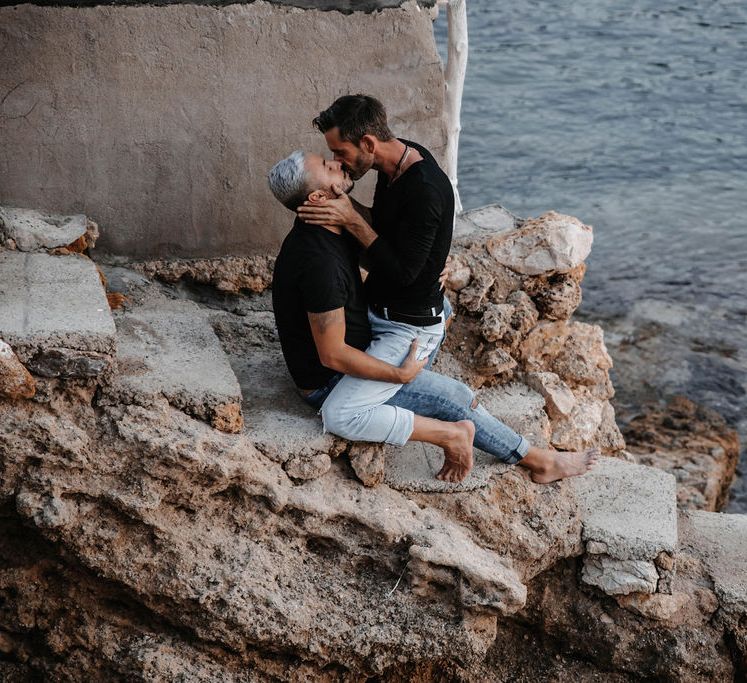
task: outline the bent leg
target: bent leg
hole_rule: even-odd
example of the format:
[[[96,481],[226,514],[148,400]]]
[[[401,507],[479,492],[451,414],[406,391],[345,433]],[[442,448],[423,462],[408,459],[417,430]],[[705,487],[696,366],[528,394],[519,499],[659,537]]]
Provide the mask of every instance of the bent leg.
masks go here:
[[[401,446],[410,439],[415,425],[413,411],[386,403],[403,386],[399,384],[346,376],[339,381],[322,405],[321,412],[325,430],[351,440],[388,443]],[[420,355],[431,354],[442,334],[442,326],[433,326],[433,330],[382,320],[370,315],[374,337],[366,352],[370,355],[393,365],[400,365],[408,354],[411,342],[417,336],[420,342]],[[438,444],[438,440],[425,439]]]
[[[463,383],[439,373],[424,370],[410,383],[405,385],[387,401],[388,405],[409,410],[420,415],[447,421],[470,420],[475,424],[474,446],[493,455],[503,462],[509,464],[518,464],[530,449],[528,441],[489,413],[485,408],[476,402],[474,392]]]

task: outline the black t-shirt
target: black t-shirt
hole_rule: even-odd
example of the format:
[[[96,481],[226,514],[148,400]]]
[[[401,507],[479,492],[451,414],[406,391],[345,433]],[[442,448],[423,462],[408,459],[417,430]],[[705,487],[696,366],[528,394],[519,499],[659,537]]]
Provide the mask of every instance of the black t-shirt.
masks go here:
[[[372,209],[372,228],[379,236],[365,252],[370,273],[365,286],[369,303],[383,305],[402,313],[422,313],[423,309],[441,305],[443,296],[438,279],[444,267],[451,245],[454,215],[454,196],[451,183],[428,150],[417,143],[400,140],[423,155],[423,160],[413,164],[389,187],[387,174],[379,172]]]
[[[293,380],[301,389],[316,389],[323,386],[335,373],[320,362],[309,324],[307,313],[320,313],[344,307],[346,326],[345,342],[349,345],[364,351],[370,342],[370,329],[367,316],[367,308],[358,263],[359,244],[348,233],[337,235],[322,227],[306,224],[297,217],[292,229],[285,239],[275,263],[272,287],[273,310],[284,357]]]

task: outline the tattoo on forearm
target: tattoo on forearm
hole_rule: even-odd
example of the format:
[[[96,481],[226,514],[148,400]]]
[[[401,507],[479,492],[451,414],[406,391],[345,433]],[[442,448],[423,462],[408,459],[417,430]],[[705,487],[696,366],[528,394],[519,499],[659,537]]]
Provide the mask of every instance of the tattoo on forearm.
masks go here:
[[[344,312],[342,308],[320,313],[308,313],[309,320],[313,328],[315,328],[320,332],[325,332],[330,325],[338,324],[344,320]]]

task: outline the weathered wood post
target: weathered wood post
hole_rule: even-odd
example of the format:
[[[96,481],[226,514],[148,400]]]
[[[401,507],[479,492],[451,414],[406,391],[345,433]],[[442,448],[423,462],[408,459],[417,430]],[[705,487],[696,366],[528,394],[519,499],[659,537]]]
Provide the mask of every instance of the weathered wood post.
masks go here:
[[[460,113],[468,55],[468,30],[466,8],[466,0],[444,0],[440,4],[447,4],[448,36],[448,49],[445,73],[445,92],[444,117],[447,136],[446,159],[446,171],[454,187],[455,201],[455,214],[463,212],[458,189],[457,170],[459,134],[461,130]]]

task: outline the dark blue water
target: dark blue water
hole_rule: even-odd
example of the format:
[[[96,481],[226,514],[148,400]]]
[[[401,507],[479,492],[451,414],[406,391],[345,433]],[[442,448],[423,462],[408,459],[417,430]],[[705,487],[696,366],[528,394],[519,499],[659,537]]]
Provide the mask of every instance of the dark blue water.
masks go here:
[[[459,188],[465,209],[497,201],[521,216],[533,216],[550,209],[572,214],[595,227],[595,243],[588,265],[581,316],[604,324],[617,367],[614,378],[620,403],[683,393],[720,411],[747,441],[747,2],[698,0],[693,2],[584,0],[564,4],[545,0],[504,3],[487,0],[468,0],[469,62],[463,102],[459,160]],[[730,511],[747,511],[747,491],[742,480],[735,488]],[[444,57],[446,14],[444,8],[435,24],[436,36]],[[652,367],[648,373],[628,371],[637,355]]]

